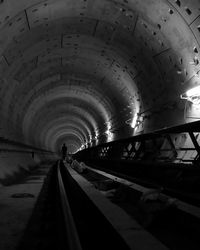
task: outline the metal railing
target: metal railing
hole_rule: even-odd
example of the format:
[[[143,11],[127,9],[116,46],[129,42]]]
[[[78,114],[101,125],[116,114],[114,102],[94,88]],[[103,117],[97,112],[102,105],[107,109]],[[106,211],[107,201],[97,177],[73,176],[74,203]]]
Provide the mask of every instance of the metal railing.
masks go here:
[[[194,163],[198,164],[200,157],[200,148],[199,144],[200,138],[200,121],[198,121],[173,127],[171,127],[155,131],[150,133],[137,135],[132,137],[111,142],[102,144],[97,146],[85,149],[76,153],[75,157],[80,160],[98,159],[121,160],[140,160],[167,161],[177,163]]]

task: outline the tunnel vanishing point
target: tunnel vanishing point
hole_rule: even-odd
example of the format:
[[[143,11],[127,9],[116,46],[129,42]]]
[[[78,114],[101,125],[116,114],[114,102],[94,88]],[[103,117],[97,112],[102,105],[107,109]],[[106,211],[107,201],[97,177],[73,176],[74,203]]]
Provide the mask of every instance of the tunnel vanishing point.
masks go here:
[[[0,0],[0,7],[0,137],[51,151],[58,151],[61,145],[66,142],[69,152],[74,153],[82,149],[108,142],[200,120],[199,98],[200,92],[198,88],[200,79],[200,0],[49,0],[45,1],[33,0]],[[182,136],[176,138],[176,145],[187,143],[187,139]],[[2,179],[7,170],[3,169],[0,176]],[[21,164],[20,157],[15,153],[16,160]],[[3,160],[9,165],[9,159]]]

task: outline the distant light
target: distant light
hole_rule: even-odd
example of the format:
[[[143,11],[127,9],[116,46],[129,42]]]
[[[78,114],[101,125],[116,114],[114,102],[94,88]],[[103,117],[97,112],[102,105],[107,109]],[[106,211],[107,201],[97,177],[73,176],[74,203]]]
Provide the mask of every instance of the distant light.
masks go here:
[[[82,144],[78,151],[83,150],[85,146],[86,145]]]
[[[191,89],[186,92],[186,96],[188,97],[195,96],[200,96],[200,86],[198,86],[196,87]]]
[[[106,131],[107,137],[108,142],[109,141],[113,139],[113,133],[110,131]]]
[[[113,133],[111,131],[111,123],[109,122],[107,122],[107,131],[105,133],[107,136],[107,140],[109,141],[113,139]]]
[[[191,89],[186,92],[180,96],[182,100],[183,99],[187,99],[186,100],[191,102],[195,105],[200,105],[200,86],[198,86],[196,87]]]
[[[95,135],[94,139],[97,140],[98,140],[99,134],[97,130],[95,131]]]
[[[132,122],[131,123],[131,127],[134,128],[135,128],[136,124],[137,124],[137,120],[138,116],[136,114],[133,118]]]
[[[111,128],[111,123],[109,122],[107,122],[107,130],[108,132]]]
[[[112,132],[108,130],[105,132],[108,136],[112,134]]]

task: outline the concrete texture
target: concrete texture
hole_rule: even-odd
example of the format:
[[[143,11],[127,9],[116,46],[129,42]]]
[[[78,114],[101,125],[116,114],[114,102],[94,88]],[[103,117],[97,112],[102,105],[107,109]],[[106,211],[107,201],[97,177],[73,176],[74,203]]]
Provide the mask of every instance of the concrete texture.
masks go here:
[[[49,164],[43,164],[36,169],[27,177],[16,184],[8,186],[4,186],[0,188],[0,215],[1,213],[0,220],[0,250],[15,250],[23,234],[29,219],[31,215],[38,196],[42,187],[44,179],[49,168]]]
[[[0,135],[48,149],[57,150],[63,142],[67,142],[69,151],[74,152],[81,148],[149,131],[192,121],[199,120],[199,107],[179,97],[192,87],[199,85],[200,59],[200,0],[122,0],[47,0],[43,1],[33,0],[5,0],[0,2],[0,114],[1,120],[0,129]]]

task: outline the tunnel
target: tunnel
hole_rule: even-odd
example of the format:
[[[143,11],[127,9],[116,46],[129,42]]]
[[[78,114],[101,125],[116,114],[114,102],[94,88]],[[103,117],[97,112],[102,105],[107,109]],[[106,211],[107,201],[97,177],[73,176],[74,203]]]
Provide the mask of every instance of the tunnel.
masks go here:
[[[0,5],[1,45],[0,71],[1,89],[1,133],[3,137],[55,152],[59,150],[64,141],[68,144],[69,152],[74,153],[81,149],[155,130],[199,120],[199,111],[198,107],[179,97],[192,88],[198,86],[199,76],[199,10],[199,1],[181,1],[177,0],[165,1],[135,1],[131,0],[117,1],[80,0],[76,1],[20,1],[16,2],[3,0]]]
[[[79,159],[87,160],[89,150],[104,146],[102,153],[107,146],[133,138],[143,138],[142,136],[155,134],[155,131],[161,131],[168,136],[146,144],[146,148],[156,147],[153,161],[158,156],[157,151],[158,147],[164,151],[158,154],[163,163],[167,161],[192,165],[198,159],[200,151],[198,142],[200,111],[200,0],[34,0],[0,0],[0,7],[0,159],[0,183],[2,187],[15,181],[20,175],[42,162],[59,158],[62,145],[66,143],[69,154],[81,156],[81,152],[86,152],[86,156]],[[122,153],[122,157],[131,156],[131,150],[132,144],[128,141],[126,145],[126,152]],[[135,154],[140,144],[140,139],[134,143]],[[145,154],[137,159],[153,159]],[[195,129],[186,134],[194,125]],[[116,148],[115,153],[119,155]]]

